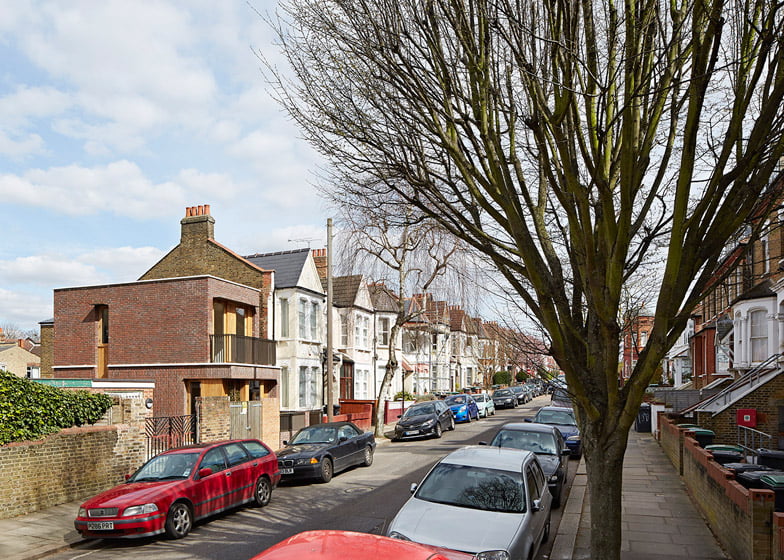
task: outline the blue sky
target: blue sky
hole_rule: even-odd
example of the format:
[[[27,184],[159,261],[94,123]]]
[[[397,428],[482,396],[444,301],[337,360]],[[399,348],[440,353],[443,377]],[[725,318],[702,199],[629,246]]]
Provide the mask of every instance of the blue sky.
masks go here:
[[[324,247],[327,211],[312,187],[319,160],[269,94],[252,48],[275,60],[279,59],[270,30],[245,0],[128,1],[124,0],[0,1],[0,189],[0,324],[30,329],[52,316],[52,289],[135,280],[179,241],[179,222],[188,206],[208,204],[216,221],[215,235],[218,242],[242,254],[292,249],[308,245]],[[275,8],[274,0],[250,0],[262,13]]]

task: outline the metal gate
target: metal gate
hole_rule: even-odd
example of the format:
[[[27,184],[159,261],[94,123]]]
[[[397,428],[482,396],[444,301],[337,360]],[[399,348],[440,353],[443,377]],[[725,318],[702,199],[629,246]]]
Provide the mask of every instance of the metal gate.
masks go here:
[[[147,418],[145,422],[145,429],[147,441],[147,455],[148,459],[166,450],[192,444],[198,442],[197,429],[197,419],[195,415],[188,415],[184,416],[162,417]]]
[[[230,402],[230,434],[231,439],[242,439],[249,438],[262,439],[262,401]]]

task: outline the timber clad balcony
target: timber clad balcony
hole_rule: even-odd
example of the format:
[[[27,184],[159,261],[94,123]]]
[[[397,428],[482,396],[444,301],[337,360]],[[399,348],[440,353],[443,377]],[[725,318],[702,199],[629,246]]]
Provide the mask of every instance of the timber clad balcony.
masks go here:
[[[245,336],[229,335],[210,335],[211,343],[211,363],[236,363],[260,365],[276,365],[276,341]]]

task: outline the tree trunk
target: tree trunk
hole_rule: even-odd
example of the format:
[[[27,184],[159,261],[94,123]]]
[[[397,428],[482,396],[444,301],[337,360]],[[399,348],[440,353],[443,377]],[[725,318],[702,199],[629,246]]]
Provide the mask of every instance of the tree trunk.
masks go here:
[[[384,437],[383,427],[384,429],[384,411],[383,400],[382,398],[391,382],[393,378],[395,370],[395,366],[391,358],[387,363],[385,369],[385,374],[376,397],[376,403],[375,407],[376,413],[374,435],[377,437]]]
[[[622,530],[621,521],[621,501],[622,493],[623,461],[628,439],[628,432],[621,427],[607,434],[596,434],[600,436],[593,444],[588,443],[583,450],[586,462],[588,499],[590,504],[590,536],[591,558],[605,560],[620,560]],[[599,429],[607,429],[607,425],[602,420]],[[584,433],[582,440],[585,445],[587,441]]]

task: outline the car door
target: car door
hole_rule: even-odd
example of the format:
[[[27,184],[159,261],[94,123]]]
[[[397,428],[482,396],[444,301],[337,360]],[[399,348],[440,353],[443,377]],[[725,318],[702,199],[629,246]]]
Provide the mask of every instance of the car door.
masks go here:
[[[529,496],[530,526],[530,533],[532,540],[532,550],[536,550],[539,544],[542,540],[544,531],[550,515],[551,503],[552,499],[547,486],[546,479],[540,465],[537,460],[532,460],[526,467],[526,484],[528,487]],[[538,501],[540,507],[537,512],[534,504]]]
[[[227,459],[227,467],[226,472],[227,484],[226,507],[242,504],[252,497],[254,485],[254,471],[250,460],[251,458],[246,449],[238,442],[224,444],[223,449]]]
[[[198,470],[208,468],[212,471],[209,475],[202,477],[198,473],[195,475],[194,492],[191,499],[194,507],[194,518],[200,518],[214,512],[220,511],[226,507],[226,498],[229,484],[225,474],[226,466],[226,459],[222,449],[217,446],[206,451],[198,466]]]
[[[438,417],[438,421],[441,425],[443,429],[448,429],[451,425],[451,419],[453,418],[453,414],[450,408],[442,401],[435,401],[435,404]]]
[[[343,425],[337,430],[336,439],[334,445],[330,448],[330,452],[333,458],[333,466],[335,472],[341,471],[351,465],[352,458],[357,449],[356,433],[353,429],[349,431],[345,428],[351,428],[351,426]]]

